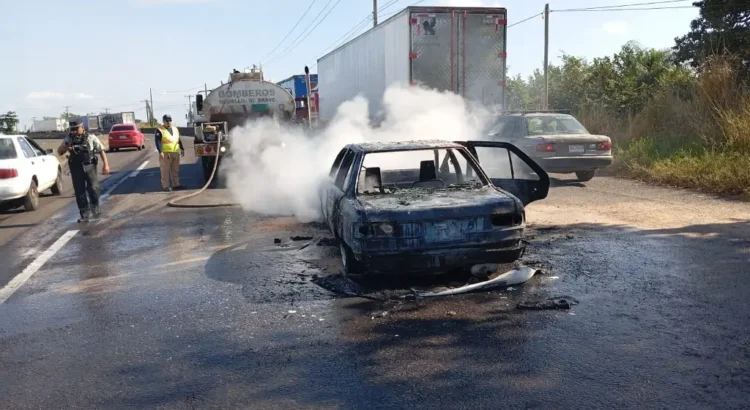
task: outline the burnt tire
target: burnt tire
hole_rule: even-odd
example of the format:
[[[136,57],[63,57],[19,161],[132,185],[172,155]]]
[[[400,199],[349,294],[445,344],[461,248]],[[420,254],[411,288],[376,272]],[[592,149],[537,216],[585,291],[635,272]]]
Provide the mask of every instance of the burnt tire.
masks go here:
[[[352,252],[350,248],[345,244],[341,241],[340,246],[341,257],[343,272],[345,276],[354,275],[361,275],[363,271],[361,264],[357,261]]]
[[[26,195],[23,199],[23,206],[26,211],[34,211],[38,209],[39,205],[39,196],[38,187],[35,181],[32,180],[29,190]]]
[[[58,169],[57,176],[55,182],[50,189],[53,195],[59,195],[61,194],[64,187],[61,169]]]
[[[575,172],[576,175],[578,180],[583,182],[590,181],[595,175],[595,170],[590,170],[592,171],[579,171]]]

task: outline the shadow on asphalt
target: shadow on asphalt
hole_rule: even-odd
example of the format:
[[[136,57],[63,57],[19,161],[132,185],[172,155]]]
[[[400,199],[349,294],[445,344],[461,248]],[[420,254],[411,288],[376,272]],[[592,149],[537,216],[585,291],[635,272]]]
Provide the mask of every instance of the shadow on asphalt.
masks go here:
[[[571,179],[562,179],[550,177],[550,187],[576,187],[585,188],[586,186],[585,184],[577,180]]]

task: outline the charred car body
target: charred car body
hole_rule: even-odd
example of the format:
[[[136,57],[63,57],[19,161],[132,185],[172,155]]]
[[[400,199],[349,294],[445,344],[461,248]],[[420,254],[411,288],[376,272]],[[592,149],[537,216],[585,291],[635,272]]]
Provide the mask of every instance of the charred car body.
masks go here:
[[[349,144],[339,152],[330,170],[330,180],[323,184],[320,197],[321,210],[329,227],[339,241],[345,273],[357,274],[440,273],[481,263],[496,263],[511,262],[519,258],[524,249],[522,241],[525,225],[525,204],[545,198],[549,187],[549,178],[543,169],[516,147],[502,142],[483,142],[411,141],[394,143]],[[489,174],[479,165],[478,156],[490,164]]]

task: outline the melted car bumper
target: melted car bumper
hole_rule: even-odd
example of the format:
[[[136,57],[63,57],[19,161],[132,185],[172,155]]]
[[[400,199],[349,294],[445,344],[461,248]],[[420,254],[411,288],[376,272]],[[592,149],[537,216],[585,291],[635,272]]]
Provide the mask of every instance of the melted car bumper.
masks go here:
[[[509,263],[518,259],[522,253],[524,247],[521,240],[522,232],[518,232],[517,235],[511,235],[503,241],[486,244],[433,248],[424,248],[402,251],[392,251],[387,250],[355,252],[355,257],[363,267],[366,273],[389,275],[417,273],[424,274],[438,274],[457,269],[468,268],[475,264],[494,263]]]

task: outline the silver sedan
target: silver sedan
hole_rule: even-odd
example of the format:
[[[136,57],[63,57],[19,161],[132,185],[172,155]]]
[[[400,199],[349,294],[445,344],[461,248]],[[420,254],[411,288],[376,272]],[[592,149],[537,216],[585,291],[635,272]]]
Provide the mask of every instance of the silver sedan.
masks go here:
[[[508,142],[518,147],[550,173],[575,173],[580,181],[589,181],[594,177],[596,169],[609,167],[613,161],[611,140],[608,136],[590,134],[573,116],[568,114],[545,112],[521,112],[517,113],[507,113],[496,118],[488,133],[488,138],[492,140]]]

